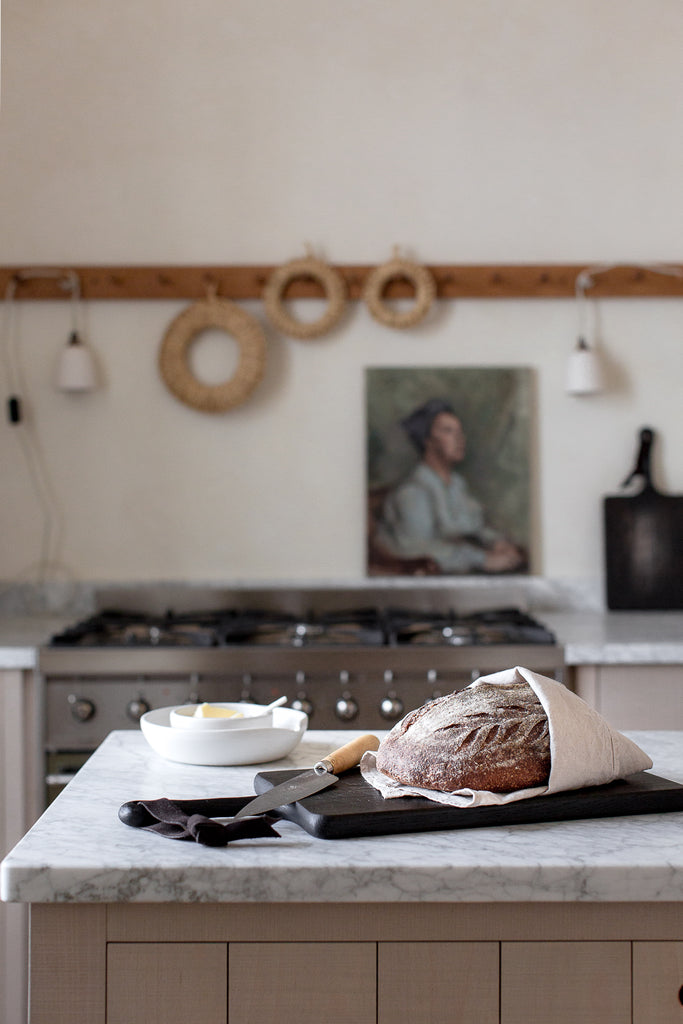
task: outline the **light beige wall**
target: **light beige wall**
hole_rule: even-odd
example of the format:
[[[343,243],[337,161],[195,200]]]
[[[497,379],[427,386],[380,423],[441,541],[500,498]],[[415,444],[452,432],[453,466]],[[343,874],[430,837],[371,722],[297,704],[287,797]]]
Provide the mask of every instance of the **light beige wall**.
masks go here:
[[[424,262],[681,262],[683,153],[683,8],[677,0],[422,0],[197,0],[154,0],[122,5],[97,0],[3,0],[2,107],[0,111],[0,262],[12,264],[278,262],[303,254],[306,242],[333,262],[382,262],[397,243]],[[535,369],[537,403],[534,570],[548,576],[596,578],[601,568],[600,502],[630,468],[638,427],[648,422],[661,433],[655,462],[659,485],[682,492],[683,302],[629,300],[600,303],[601,344],[609,369],[610,392],[601,398],[574,399],[563,393],[564,366],[578,328],[572,301],[459,302],[440,305],[426,325],[406,334],[381,328],[356,304],[342,327],[320,342],[295,342],[269,329],[267,376],[250,402],[225,415],[208,416],[183,407],[163,388],[154,363],[161,336],[183,303],[91,303],[85,311],[87,334],[101,364],[105,387],[91,396],[63,396],[52,389],[53,364],[69,330],[69,311],[60,303],[20,305],[17,337],[25,375],[26,428],[1,428],[0,579],[28,573],[39,556],[44,517],[29,474],[21,430],[35,437],[52,481],[51,527],[62,514],[61,572],[85,579],[237,579],[353,578],[364,574],[364,367],[371,365],[527,365]],[[209,381],[230,374],[232,343],[210,335],[197,346],[197,371]]]

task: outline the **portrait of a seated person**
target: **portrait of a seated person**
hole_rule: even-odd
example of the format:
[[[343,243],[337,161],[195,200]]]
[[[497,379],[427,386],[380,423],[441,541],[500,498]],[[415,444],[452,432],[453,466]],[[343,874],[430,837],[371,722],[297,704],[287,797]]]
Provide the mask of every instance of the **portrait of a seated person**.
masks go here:
[[[417,572],[452,574],[479,573],[498,573],[523,571],[526,564],[526,554],[510,540],[487,523],[484,509],[457,468],[464,458],[466,447],[465,433],[456,412],[446,400],[432,398],[401,420],[401,425],[420,456],[411,472],[387,493],[375,519],[373,545],[389,561],[393,558],[407,567],[416,559]]]

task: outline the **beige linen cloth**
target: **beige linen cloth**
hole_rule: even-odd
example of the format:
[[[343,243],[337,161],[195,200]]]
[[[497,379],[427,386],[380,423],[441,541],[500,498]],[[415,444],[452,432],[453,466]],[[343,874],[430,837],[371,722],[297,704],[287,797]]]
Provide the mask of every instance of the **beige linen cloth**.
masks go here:
[[[503,793],[462,789],[452,792],[435,791],[402,784],[381,773],[376,766],[375,753],[369,751],[364,754],[360,766],[363,777],[386,798],[414,795],[460,808],[491,804],[503,804],[542,795],[606,783],[652,767],[652,762],[648,755],[632,741],[611,727],[601,715],[575,694],[554,680],[522,667],[517,667],[482,677],[470,686],[475,687],[484,682],[505,686],[525,680],[536,694],[544,709],[549,722],[551,769],[547,785]]]

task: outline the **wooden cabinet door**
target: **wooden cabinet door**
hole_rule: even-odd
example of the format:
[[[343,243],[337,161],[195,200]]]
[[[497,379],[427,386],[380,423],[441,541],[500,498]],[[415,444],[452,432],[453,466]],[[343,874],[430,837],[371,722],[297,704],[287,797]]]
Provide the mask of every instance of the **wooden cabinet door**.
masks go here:
[[[497,942],[427,942],[380,942],[378,949],[378,1024],[395,1024],[399,1021],[424,1022],[431,1024],[499,1024],[499,946]]]
[[[208,1024],[227,1024],[227,944],[190,942],[150,943],[108,943],[107,952],[107,1024],[187,1024],[192,1021]]]
[[[280,1024],[376,1024],[376,944],[372,942],[236,942],[229,945],[229,1024],[253,1024],[276,1021]]]
[[[501,1024],[631,1024],[631,944],[627,942],[577,941],[559,942],[505,942],[501,944]]]
[[[683,665],[605,665],[579,667],[576,672],[576,692],[600,713],[615,728],[620,730],[669,729],[683,729]]]
[[[633,942],[633,1024],[683,1024],[683,942],[653,942]]]

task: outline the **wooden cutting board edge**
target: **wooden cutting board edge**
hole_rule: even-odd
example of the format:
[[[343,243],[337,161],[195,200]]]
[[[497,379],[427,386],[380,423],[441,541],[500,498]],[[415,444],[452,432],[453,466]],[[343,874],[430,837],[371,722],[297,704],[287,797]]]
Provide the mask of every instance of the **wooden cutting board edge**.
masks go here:
[[[656,813],[683,812],[683,785],[646,772],[602,786],[539,797],[500,806],[459,809],[417,797],[408,797],[386,800],[363,779],[356,768],[345,775],[333,786],[304,800],[278,809],[281,816],[297,824],[315,838],[330,839],[353,838],[381,835],[515,825]],[[299,769],[258,773],[255,778],[255,792],[260,793],[296,774]]]

